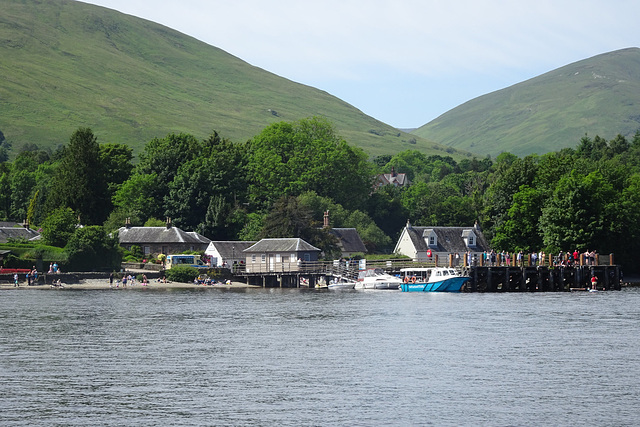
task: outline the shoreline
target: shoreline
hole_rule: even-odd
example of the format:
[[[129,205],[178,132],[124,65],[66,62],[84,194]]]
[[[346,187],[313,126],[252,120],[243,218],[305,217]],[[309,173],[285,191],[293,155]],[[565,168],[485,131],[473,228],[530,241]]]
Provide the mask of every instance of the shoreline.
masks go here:
[[[50,284],[43,284],[28,286],[25,282],[21,282],[17,288],[11,283],[4,283],[0,284],[0,290],[18,289],[25,290],[66,290],[70,289],[87,290],[101,290],[146,289],[204,289],[213,288],[222,289],[255,288],[261,288],[261,287],[247,284],[242,282],[232,282],[229,285],[222,283],[211,285],[204,285],[191,283],[177,282],[169,282],[165,283],[152,280],[144,287],[139,281],[132,285],[122,286],[116,287],[115,283],[110,286],[108,277],[107,279],[85,279],[77,283],[70,284],[62,282],[62,288],[54,287]]]

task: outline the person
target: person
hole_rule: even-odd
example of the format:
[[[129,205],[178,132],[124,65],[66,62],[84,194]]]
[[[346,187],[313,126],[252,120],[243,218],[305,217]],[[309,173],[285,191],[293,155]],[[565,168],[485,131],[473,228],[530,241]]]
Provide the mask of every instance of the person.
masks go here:
[[[145,274],[143,274],[142,277],[142,284],[143,286],[147,286],[147,278]]]
[[[109,287],[111,288],[113,284],[114,276],[112,271],[109,276]]]
[[[53,272],[55,273],[59,273],[59,270],[57,262],[54,262],[53,267]]]
[[[592,289],[596,290],[597,288],[597,276],[594,274],[591,279]]]
[[[49,274],[53,273],[53,263],[50,263],[50,267],[48,272]]]
[[[14,287],[18,287],[19,285],[19,278],[18,273],[14,273],[13,280],[14,278]]]
[[[576,248],[573,253],[573,258],[576,265],[579,264],[580,257],[580,253],[577,248]]]

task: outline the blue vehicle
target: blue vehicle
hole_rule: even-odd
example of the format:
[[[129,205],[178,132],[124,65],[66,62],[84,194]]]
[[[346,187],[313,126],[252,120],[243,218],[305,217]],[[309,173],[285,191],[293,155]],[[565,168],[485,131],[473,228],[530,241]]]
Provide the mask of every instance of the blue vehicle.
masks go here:
[[[403,292],[461,292],[463,286],[471,277],[461,276],[454,268],[438,267],[432,268],[406,268],[401,270],[403,278],[403,283],[399,286]]]

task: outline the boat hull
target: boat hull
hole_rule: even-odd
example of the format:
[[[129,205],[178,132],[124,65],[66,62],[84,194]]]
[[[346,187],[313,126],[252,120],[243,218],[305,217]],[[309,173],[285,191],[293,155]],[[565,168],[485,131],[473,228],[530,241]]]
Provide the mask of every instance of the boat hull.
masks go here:
[[[462,287],[469,277],[453,277],[442,280],[430,282],[403,283],[400,287],[403,292],[461,292]]]

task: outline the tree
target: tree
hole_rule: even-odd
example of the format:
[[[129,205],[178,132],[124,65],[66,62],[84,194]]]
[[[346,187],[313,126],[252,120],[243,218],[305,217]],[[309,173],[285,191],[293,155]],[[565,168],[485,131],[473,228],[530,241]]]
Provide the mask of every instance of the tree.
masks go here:
[[[613,187],[602,175],[599,171],[594,171],[583,177],[575,170],[559,180],[557,187],[551,200],[542,210],[540,225],[544,235],[543,241],[548,250],[554,252],[561,250],[598,248],[600,250],[605,247],[610,246],[608,234],[611,230],[612,221],[618,199]]]
[[[245,160],[242,148],[214,133],[199,145],[199,156],[181,165],[168,187],[170,192],[165,197],[166,208],[165,215],[171,217],[177,226],[197,231],[206,236],[221,240],[234,238],[242,225],[236,221],[242,210],[240,203],[245,197],[247,185],[244,170]]]
[[[371,189],[373,175],[371,166],[366,160],[366,156],[361,149],[349,146],[342,138],[337,135],[332,125],[324,119],[314,117],[293,123],[279,122],[267,127],[247,144],[251,202],[262,208],[272,205],[274,201],[283,196],[297,196],[306,191],[314,191],[319,195],[329,197],[349,210],[361,206]]]
[[[133,149],[123,144],[116,144],[111,143],[107,144],[101,144],[99,147],[100,162],[104,170],[104,176],[108,185],[110,197],[112,197],[119,186],[129,178],[133,170],[133,166],[131,162],[133,157]]]
[[[65,248],[69,257],[69,269],[76,271],[97,271],[101,270],[108,271],[119,270],[122,258],[122,250],[119,245],[117,233],[110,236],[107,234],[102,226],[85,226],[87,227],[78,228],[71,237]]]
[[[64,207],[62,208],[57,208],[49,214],[42,224],[42,231],[41,235],[45,244],[58,247],[64,247],[75,231],[77,223],[76,214],[69,207]]]
[[[536,251],[540,250],[543,246],[542,236],[540,232],[539,221],[541,214],[544,200],[543,193],[527,185],[522,185],[518,192],[514,194],[512,204],[505,218],[505,221],[496,228],[495,236],[492,240],[492,246],[500,250],[515,251],[522,250],[526,252]]]
[[[90,128],[80,128],[71,135],[70,142],[64,149],[61,161],[53,181],[51,191],[48,200],[50,210],[60,207],[70,207],[81,217],[81,221],[88,224],[102,224],[106,218],[110,209],[110,199],[104,172],[100,158],[100,151],[96,138]]]

